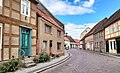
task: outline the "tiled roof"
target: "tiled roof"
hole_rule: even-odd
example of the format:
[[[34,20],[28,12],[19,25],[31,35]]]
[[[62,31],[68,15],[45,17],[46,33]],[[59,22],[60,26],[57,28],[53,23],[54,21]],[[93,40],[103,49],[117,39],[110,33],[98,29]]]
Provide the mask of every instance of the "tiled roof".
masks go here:
[[[67,36],[67,37],[70,41],[71,42],[75,42],[73,38],[71,36]]]
[[[74,39],[75,43],[80,43],[80,40],[78,39]]]
[[[59,24],[59,26],[61,26],[64,30],[64,24],[57,19],[45,6],[39,1],[39,3],[37,5],[38,8],[44,13],[52,18],[55,22]]]
[[[70,40],[66,37],[64,37],[64,41],[68,41]]]
[[[118,10],[112,15],[110,17],[106,23],[105,26],[106,27],[110,25],[119,19],[120,19],[120,9]]]
[[[98,32],[99,30],[103,28],[99,28],[99,27],[101,27],[102,24],[103,24],[104,21],[106,21],[107,18],[105,18],[96,24],[95,26],[91,29],[88,34],[87,33],[85,37],[89,36],[90,35],[94,34],[97,31]],[[99,28],[99,29],[98,29]]]
[[[61,27],[49,16],[44,13],[38,8],[36,10],[39,15],[43,18],[50,22],[56,26],[62,29],[62,27]]]
[[[95,29],[94,35],[95,34],[101,31],[102,30],[104,30],[104,26],[106,23],[108,19],[106,18],[105,18],[102,20],[97,24],[99,27]]]
[[[85,36],[86,37],[92,35],[96,29],[97,27],[98,29],[99,25],[95,25]]]

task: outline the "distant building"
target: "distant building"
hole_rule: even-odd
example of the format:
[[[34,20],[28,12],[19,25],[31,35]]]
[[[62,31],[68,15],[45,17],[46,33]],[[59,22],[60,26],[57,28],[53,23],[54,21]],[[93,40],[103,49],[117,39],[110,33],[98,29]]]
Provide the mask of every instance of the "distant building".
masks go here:
[[[64,37],[64,47],[67,49],[71,48],[70,47],[70,40],[66,37]]]
[[[65,48],[69,48],[67,49],[71,48],[75,48],[75,43],[74,39],[70,36],[66,36],[68,35],[64,36],[64,40],[65,46],[64,44]]]
[[[75,43],[75,48],[80,48],[80,40],[78,39],[74,39]]]
[[[91,30],[88,26],[80,35],[80,49],[85,49],[85,39],[84,38],[87,33]]]

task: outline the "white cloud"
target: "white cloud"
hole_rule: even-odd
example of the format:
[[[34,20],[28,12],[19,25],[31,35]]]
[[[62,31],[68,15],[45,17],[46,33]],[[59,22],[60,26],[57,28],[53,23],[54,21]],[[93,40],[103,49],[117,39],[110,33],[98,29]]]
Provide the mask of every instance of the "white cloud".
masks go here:
[[[74,3],[77,3],[81,0],[74,0]]]
[[[93,26],[97,23],[90,23],[79,25],[81,24],[78,25],[73,23],[69,23],[65,25],[65,32],[69,34],[68,35],[72,36],[74,39],[80,39],[80,33],[84,31],[86,27],[87,28],[88,27],[93,28]]]
[[[96,0],[88,0],[90,1],[85,1],[83,4],[84,7],[92,7],[95,1]]]
[[[82,6],[81,4],[81,6],[74,3],[74,4],[69,2],[69,0],[40,0],[48,9],[49,11],[50,9],[50,13],[51,12],[55,15],[81,15],[87,13],[91,13],[95,11],[91,8],[89,7],[92,7],[93,3],[94,4],[93,0],[88,1],[90,2],[85,1],[83,4]],[[79,0],[74,0],[74,2],[77,2],[81,0]],[[88,3],[88,7],[87,5]]]

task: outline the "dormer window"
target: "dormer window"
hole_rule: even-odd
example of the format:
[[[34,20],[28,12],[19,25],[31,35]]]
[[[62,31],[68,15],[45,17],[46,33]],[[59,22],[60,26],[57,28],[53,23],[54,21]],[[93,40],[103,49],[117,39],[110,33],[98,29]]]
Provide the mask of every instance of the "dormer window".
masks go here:
[[[2,1],[4,0],[0,0],[0,6],[2,6]]]
[[[28,0],[21,0],[21,14],[22,14],[26,16],[30,17],[30,1]]]

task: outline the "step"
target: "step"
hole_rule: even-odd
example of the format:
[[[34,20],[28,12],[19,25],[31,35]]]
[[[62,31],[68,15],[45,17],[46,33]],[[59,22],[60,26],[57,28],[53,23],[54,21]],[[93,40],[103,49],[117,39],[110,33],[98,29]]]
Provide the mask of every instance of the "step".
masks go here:
[[[36,62],[35,64],[33,60],[34,57],[29,57],[31,58],[25,58],[25,60],[22,60],[22,64],[23,62],[24,64],[24,67],[27,68],[31,67],[36,66]],[[24,63],[24,62],[25,62],[26,63]]]
[[[30,63],[25,63],[24,67],[27,68],[28,68],[38,65],[36,63],[32,62]]]

